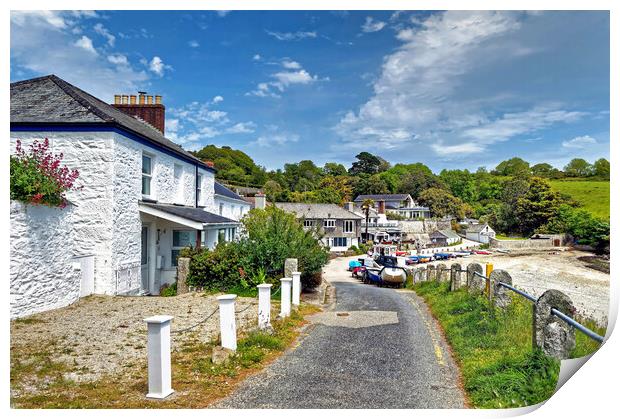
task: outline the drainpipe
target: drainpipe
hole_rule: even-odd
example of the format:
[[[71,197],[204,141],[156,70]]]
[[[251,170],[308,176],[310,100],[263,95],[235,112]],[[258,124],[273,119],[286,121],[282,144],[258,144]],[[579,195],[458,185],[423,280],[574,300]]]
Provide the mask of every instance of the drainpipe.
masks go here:
[[[199,205],[197,192],[198,188],[198,167],[199,166],[195,165],[195,206],[197,209]]]

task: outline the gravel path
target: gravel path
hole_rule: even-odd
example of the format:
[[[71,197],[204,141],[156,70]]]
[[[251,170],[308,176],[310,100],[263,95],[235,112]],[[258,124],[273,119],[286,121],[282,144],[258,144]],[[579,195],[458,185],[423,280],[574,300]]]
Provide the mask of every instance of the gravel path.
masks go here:
[[[309,317],[312,323],[297,347],[289,351],[265,370],[249,379],[232,395],[215,406],[223,408],[464,408],[464,397],[458,383],[458,372],[446,346],[424,304],[414,293],[365,285],[351,279],[346,269],[349,258],[339,258],[331,261],[324,271],[324,275],[335,289],[336,303],[330,310]]]
[[[141,363],[146,363],[146,350],[147,336],[144,318],[159,314],[166,314],[174,316],[172,323],[172,349],[176,351],[186,339],[197,339],[207,341],[219,334],[219,316],[216,311],[207,322],[185,333],[174,334],[175,331],[189,327],[203,320],[218,307],[216,296],[197,293],[190,293],[179,296],[171,297],[131,297],[93,296],[82,299],[77,303],[67,307],[34,315],[24,319],[11,322],[11,349],[23,353],[44,348],[54,355],[54,359],[72,366],[73,371],[68,378],[78,381],[89,381],[98,379],[104,374],[121,372],[124,368]],[[252,298],[238,298],[236,302],[237,311],[250,307],[237,315],[238,327],[254,326],[257,318],[257,300]]]

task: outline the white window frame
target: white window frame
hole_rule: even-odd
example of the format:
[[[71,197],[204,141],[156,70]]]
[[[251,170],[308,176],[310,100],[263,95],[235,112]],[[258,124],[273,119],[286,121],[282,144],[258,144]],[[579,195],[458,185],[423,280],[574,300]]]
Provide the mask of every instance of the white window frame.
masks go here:
[[[324,219],[323,222],[323,228],[335,228],[336,226],[336,220],[334,219]]]
[[[196,184],[196,199],[197,205],[201,206],[201,202],[202,182],[202,174],[198,173],[197,175]]]
[[[354,233],[355,229],[355,221],[353,220],[344,220],[343,225],[343,233]],[[349,226],[350,226],[350,228],[346,228]]]
[[[174,252],[179,251],[184,248],[189,246],[174,246],[174,236],[175,232],[192,232],[196,235],[197,231],[189,229],[173,229],[172,232],[171,244],[170,259],[170,267],[176,267],[177,263],[174,258]],[[195,247],[196,243],[196,237],[194,235],[194,241],[188,245]],[[201,242],[204,243],[203,240],[204,236],[201,231]]]
[[[332,247],[348,247],[348,239],[345,237],[333,237],[332,240]],[[344,241],[344,245],[340,242]]]
[[[224,208],[224,203],[219,203],[219,215],[222,216],[223,216]]]
[[[148,198],[154,198],[153,187],[153,178],[154,160],[154,155],[144,151],[142,152],[141,169],[141,196]],[[144,172],[144,159],[146,156],[150,161],[150,172],[148,173]],[[149,189],[149,193],[147,194],[144,193],[144,178],[148,178]]]
[[[304,219],[304,227],[309,228],[314,227],[315,225],[315,220],[313,219]]]

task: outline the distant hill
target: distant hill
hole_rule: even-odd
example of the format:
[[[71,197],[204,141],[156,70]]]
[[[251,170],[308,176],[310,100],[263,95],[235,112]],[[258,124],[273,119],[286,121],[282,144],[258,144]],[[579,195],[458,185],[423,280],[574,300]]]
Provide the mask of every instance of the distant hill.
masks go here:
[[[550,180],[550,183],[555,190],[568,195],[575,200],[583,205],[583,208],[591,212],[593,215],[608,219],[610,215],[610,181],[603,181],[582,179],[574,180]]]
[[[216,178],[227,183],[243,186],[258,187],[262,187],[266,181],[266,172],[264,168],[256,164],[251,157],[239,150],[235,150],[228,146],[218,147],[214,145],[208,145],[200,150],[192,153],[197,157],[204,161],[209,161],[213,162],[217,171]]]

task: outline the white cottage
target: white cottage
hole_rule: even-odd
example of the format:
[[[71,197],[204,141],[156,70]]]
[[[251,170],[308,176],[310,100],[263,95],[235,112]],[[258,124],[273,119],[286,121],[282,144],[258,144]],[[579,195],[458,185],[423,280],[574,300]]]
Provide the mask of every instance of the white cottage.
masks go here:
[[[154,104],[152,96],[116,96],[114,105],[108,104],[55,76],[51,75],[11,84],[11,146],[13,151],[18,138],[26,146],[33,141],[48,138],[53,153],[64,153],[63,163],[81,173],[76,184],[84,187],[66,194],[71,205],[64,209],[52,209],[11,202],[11,317],[17,317],[66,305],[87,294],[158,294],[161,285],[175,281],[177,257],[180,249],[188,245],[214,247],[219,241],[234,239],[240,224],[235,218],[219,215],[215,197],[215,170],[163,136],[165,108],[157,96]]]
[[[489,243],[490,239],[495,238],[496,233],[488,224],[484,223],[485,224],[473,224],[468,226],[465,232],[465,235],[467,239],[475,241],[482,243]]]
[[[251,208],[251,204],[236,193],[220,183],[216,181],[214,185],[215,197],[215,206],[219,215],[239,221],[243,216],[249,212]]]

